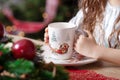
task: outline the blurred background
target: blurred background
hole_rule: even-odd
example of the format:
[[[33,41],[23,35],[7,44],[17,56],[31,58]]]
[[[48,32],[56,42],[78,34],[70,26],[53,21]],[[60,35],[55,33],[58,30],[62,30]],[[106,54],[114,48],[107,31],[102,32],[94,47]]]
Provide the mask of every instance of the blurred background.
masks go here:
[[[78,10],[78,1],[76,0],[0,0],[0,22],[4,24],[6,28],[5,28],[8,33],[11,34],[22,36],[23,36],[36,39],[42,39],[43,41],[43,37],[45,26],[46,28],[48,24],[52,22],[59,22],[63,21],[67,22],[68,21],[75,15]]]

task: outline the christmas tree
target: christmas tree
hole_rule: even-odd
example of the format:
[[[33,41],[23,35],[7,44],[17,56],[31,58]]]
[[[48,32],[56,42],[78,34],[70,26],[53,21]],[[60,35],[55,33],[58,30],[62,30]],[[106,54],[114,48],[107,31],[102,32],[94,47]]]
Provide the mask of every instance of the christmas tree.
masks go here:
[[[52,42],[57,42],[56,36],[54,31],[52,34]]]

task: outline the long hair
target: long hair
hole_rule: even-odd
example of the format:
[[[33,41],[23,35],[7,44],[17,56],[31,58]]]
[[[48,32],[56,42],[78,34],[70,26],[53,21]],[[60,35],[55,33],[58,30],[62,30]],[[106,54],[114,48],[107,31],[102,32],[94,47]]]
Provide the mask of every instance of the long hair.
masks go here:
[[[80,9],[82,9],[84,16],[83,23],[82,24],[82,28],[91,32],[92,34],[95,28],[96,24],[97,23],[101,23],[103,20],[104,16],[103,12],[104,14],[105,10],[108,0],[79,0],[79,5]],[[120,17],[119,15],[114,24],[114,28],[116,25],[120,20]],[[111,34],[111,35],[109,36],[111,36],[116,32],[115,27],[113,31]],[[110,44],[111,38],[112,37],[109,37],[109,40],[108,40]],[[116,39],[118,40],[118,36]],[[118,33],[120,32],[119,30]],[[111,48],[111,43],[110,46]]]
[[[80,7],[83,11],[84,16],[83,25],[82,27],[85,29],[91,31],[89,32],[93,32],[95,26],[98,21],[101,22],[103,19],[103,12],[105,11],[106,3],[107,5],[107,0],[80,0]]]

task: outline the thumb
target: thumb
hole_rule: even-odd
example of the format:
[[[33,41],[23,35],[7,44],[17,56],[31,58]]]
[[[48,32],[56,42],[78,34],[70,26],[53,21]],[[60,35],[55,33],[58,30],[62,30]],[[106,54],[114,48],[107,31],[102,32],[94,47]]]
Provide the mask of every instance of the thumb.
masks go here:
[[[45,32],[48,32],[48,28],[49,27],[45,28]]]

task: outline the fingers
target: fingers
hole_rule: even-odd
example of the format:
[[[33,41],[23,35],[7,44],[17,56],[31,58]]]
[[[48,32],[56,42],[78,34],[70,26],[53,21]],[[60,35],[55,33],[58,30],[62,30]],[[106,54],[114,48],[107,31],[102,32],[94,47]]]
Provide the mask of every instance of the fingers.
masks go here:
[[[45,32],[48,32],[48,26],[45,30]]]
[[[47,33],[45,33],[44,36],[44,42],[47,43],[49,42],[49,37]]]
[[[48,32],[48,28],[45,29],[44,39],[45,43],[49,43],[49,37]]]
[[[78,48],[80,47],[78,43],[75,43],[75,45],[74,50],[78,53],[80,53]]]
[[[84,35],[80,35],[78,39],[76,41],[74,45],[74,50],[78,52],[78,49],[77,49],[81,43],[81,41],[83,41],[86,37]]]
[[[80,35],[78,39],[81,39],[79,40],[84,39],[87,38],[83,35]]]
[[[78,54],[79,52],[77,50],[76,46],[74,49]]]

